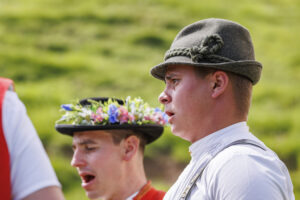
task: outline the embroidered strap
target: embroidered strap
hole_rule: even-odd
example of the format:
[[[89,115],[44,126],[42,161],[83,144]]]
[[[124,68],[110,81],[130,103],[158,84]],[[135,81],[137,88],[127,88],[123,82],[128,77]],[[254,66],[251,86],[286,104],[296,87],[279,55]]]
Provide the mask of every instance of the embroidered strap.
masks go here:
[[[0,188],[1,200],[10,200],[11,198],[11,191],[10,172],[10,159],[9,152],[4,134],[3,125],[2,109],[4,98],[6,91],[12,89],[13,82],[9,79],[3,78],[0,77],[0,154],[1,164],[0,175],[1,179],[0,184]]]
[[[243,145],[241,144],[248,145],[252,145],[262,149],[262,150],[266,151],[265,147],[264,147],[259,143],[253,140],[246,139],[242,139],[233,142],[227,145],[215,153],[203,167],[201,167],[196,171],[198,171],[193,177],[190,181],[190,182],[180,197],[180,200],[185,200],[190,195],[191,189],[196,183],[196,182],[201,176],[204,170],[208,165],[213,158],[214,158],[221,152],[225,149],[231,146],[236,145]]]

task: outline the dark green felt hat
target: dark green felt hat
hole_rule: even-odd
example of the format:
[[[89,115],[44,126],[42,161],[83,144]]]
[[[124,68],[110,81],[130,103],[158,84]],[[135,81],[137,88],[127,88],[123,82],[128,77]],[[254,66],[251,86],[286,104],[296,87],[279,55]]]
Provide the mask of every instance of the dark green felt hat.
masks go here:
[[[228,20],[211,18],[199,21],[183,28],[177,35],[172,44],[170,49],[166,52],[164,62],[152,68],[151,73],[154,77],[159,79],[164,80],[167,66],[174,65],[190,65],[198,67],[212,68],[230,72],[240,75],[250,80],[254,85],[259,81],[261,73],[262,67],[261,63],[255,61],[254,50],[250,35],[247,29],[239,24]]]

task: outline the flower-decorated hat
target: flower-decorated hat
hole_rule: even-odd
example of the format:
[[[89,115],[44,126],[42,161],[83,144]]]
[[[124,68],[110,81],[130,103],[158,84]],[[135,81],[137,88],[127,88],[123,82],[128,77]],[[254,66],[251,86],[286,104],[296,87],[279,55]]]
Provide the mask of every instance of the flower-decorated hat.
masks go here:
[[[74,132],[94,130],[102,130],[125,129],[133,130],[135,132],[144,136],[148,144],[152,142],[162,134],[164,125],[167,123],[167,115],[160,109],[151,107],[140,98],[133,98],[127,97],[125,101],[119,99],[103,97],[95,97],[81,100],[73,104],[65,104],[61,106],[62,108],[63,116],[56,123],[55,128],[60,133],[72,136]]]

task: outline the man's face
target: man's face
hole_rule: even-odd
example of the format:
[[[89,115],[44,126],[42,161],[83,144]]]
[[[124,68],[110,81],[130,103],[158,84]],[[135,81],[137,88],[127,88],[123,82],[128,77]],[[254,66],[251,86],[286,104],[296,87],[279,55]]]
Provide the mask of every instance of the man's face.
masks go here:
[[[73,145],[72,145],[74,152],[71,164],[74,167],[76,167],[82,181],[82,186],[85,190],[88,197],[92,199],[99,198],[101,197],[106,199],[111,198],[118,193],[118,183],[122,177],[121,174],[122,158],[121,149],[120,145],[115,145],[113,142],[112,136],[108,133],[104,131],[86,131],[82,132],[75,132],[73,138]]]
[[[206,78],[202,78],[196,74],[195,69],[191,66],[169,66],[166,73],[165,78],[166,86],[164,90],[159,97],[160,102],[165,105],[165,112],[168,114],[172,132],[176,135],[189,141],[193,142],[197,133],[200,129],[205,123],[205,115],[209,112],[210,108],[209,95],[210,95],[209,88],[209,81],[206,80]]]

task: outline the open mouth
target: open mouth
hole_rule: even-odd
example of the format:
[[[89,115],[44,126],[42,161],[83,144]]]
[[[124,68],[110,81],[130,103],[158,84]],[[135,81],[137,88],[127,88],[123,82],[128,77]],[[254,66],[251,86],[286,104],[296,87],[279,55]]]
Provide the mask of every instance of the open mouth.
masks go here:
[[[90,175],[86,174],[88,175],[82,175],[81,178],[82,176],[82,180],[84,183],[88,183],[92,181],[95,177],[96,176]]]
[[[174,113],[169,111],[165,111],[165,112],[168,116],[168,123],[172,124]]]
[[[175,114],[172,112],[166,111],[165,113],[169,116],[167,117],[171,117]]]

